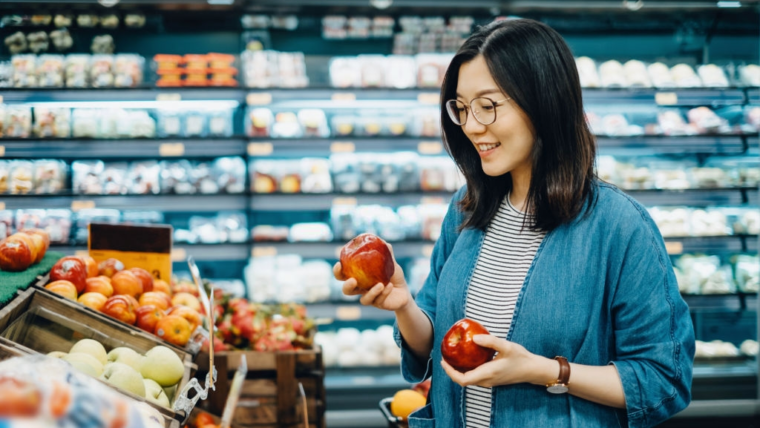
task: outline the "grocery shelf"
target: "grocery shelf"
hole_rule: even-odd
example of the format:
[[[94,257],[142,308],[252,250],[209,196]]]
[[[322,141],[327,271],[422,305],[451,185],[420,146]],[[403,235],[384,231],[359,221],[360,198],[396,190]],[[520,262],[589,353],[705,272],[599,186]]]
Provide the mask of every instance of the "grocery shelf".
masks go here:
[[[638,137],[597,137],[597,144],[603,153],[609,149],[629,149],[644,150],[658,154],[692,154],[696,153],[705,154],[737,155],[746,153],[747,147],[747,140],[741,136],[642,136]]]
[[[247,259],[250,255],[249,245],[245,243],[205,244],[175,244],[173,246],[172,260],[175,262],[184,262],[187,256],[191,256],[198,261],[219,261],[242,260]],[[76,246],[58,245],[54,245],[50,247],[66,255],[74,255],[88,250],[87,246],[81,245]]]
[[[679,190],[671,189],[623,190],[645,206],[674,205],[703,206],[730,205],[741,205],[749,202],[750,194],[757,194],[757,188],[740,187],[738,188],[710,188],[688,189]]]
[[[385,136],[387,137],[326,138],[278,139],[250,139],[249,153],[255,157],[259,147],[265,148],[265,157],[280,156],[327,156],[332,153],[351,152],[395,152],[404,151],[421,152],[425,154],[445,155],[445,150],[440,137],[423,137],[413,138]]]
[[[674,106],[711,106],[715,107],[729,105],[741,105],[745,103],[745,90],[741,88],[665,88],[658,89],[652,88],[611,88],[605,89],[585,88],[583,92],[583,100],[586,105],[604,103],[617,103]]]
[[[246,210],[248,203],[244,194],[197,194],[193,195],[130,195],[96,196],[78,195],[74,196],[54,195],[47,196],[39,195],[2,195],[2,201],[6,209],[57,209],[66,208],[76,210],[87,208],[105,208],[125,210],[158,210],[164,212],[216,212],[222,210]]]
[[[139,159],[206,158],[228,156],[243,156],[247,152],[244,138],[172,138],[170,139],[15,139],[0,139],[0,146],[4,147],[4,158],[20,158],[31,159],[35,158],[78,159],[110,159],[114,158]]]
[[[736,294],[714,295],[681,295],[691,310],[742,310],[757,311],[757,294],[749,294],[740,293]]]
[[[297,242],[293,243],[287,242],[254,242],[253,247],[254,254],[258,253],[270,255],[275,254],[297,254],[305,258],[337,259],[341,249],[345,242]],[[402,258],[429,257],[432,251],[435,242],[429,241],[412,241],[392,242],[395,257]]]
[[[684,253],[726,253],[748,252],[757,251],[757,235],[729,235],[725,236],[710,236],[698,237],[694,236],[686,237],[665,237],[666,247],[671,254],[676,255]]]
[[[334,321],[374,320],[385,321],[394,319],[394,313],[369,306],[364,306],[357,302],[341,302],[339,303],[313,303],[307,305],[307,311],[310,316],[317,319],[324,319]]]
[[[240,88],[164,88],[145,87],[141,88],[0,88],[0,94],[4,103],[35,103],[68,102],[84,103],[99,102],[141,101],[160,101],[164,102],[226,100],[239,103],[243,101],[244,93]],[[124,107],[115,104],[114,107]]]
[[[323,211],[329,210],[335,205],[373,205],[377,204],[387,206],[415,205],[429,203],[448,203],[454,192],[401,192],[397,193],[369,193],[351,194],[329,193],[324,194],[308,193],[282,194],[252,194],[250,208],[254,211],[314,211],[318,210]]]

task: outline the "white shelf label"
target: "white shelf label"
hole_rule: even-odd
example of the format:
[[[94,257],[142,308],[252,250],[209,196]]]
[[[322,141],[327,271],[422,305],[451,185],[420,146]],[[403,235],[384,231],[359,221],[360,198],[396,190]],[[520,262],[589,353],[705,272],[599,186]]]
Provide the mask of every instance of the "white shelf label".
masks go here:
[[[339,93],[335,93],[331,96],[332,101],[355,101],[356,99],[356,94],[352,93],[345,92],[337,92]]]
[[[162,157],[174,157],[183,156],[185,152],[185,147],[183,143],[162,143],[159,147],[159,155]]]
[[[435,155],[443,153],[443,145],[441,142],[433,141],[423,141],[418,144],[418,153],[425,155]]]
[[[665,242],[665,246],[668,254],[673,255],[678,255],[683,253],[683,243],[679,241],[672,241],[670,242]]]
[[[5,150],[6,152],[5,146],[0,145],[0,157],[3,157],[5,154]]]
[[[418,101],[420,104],[437,105],[440,103],[440,94],[436,93],[422,93],[418,95]]]
[[[353,321],[361,319],[361,306],[341,306],[336,309],[336,313],[335,318],[339,320],[346,321]]]
[[[273,154],[273,144],[269,142],[263,143],[248,143],[248,154],[251,156],[267,156]]]
[[[252,257],[256,258],[257,257],[269,257],[277,255],[277,248],[273,246],[255,246],[252,250]]]
[[[272,97],[271,93],[265,92],[260,93],[251,93],[247,95],[246,100],[247,105],[269,105],[272,101]]]
[[[187,253],[185,249],[183,248],[172,248],[170,257],[173,262],[182,262],[186,261],[187,257]]]
[[[355,144],[352,142],[333,142],[330,147],[330,151],[333,153],[350,153],[355,152]]]
[[[6,203],[4,202],[0,202],[0,210],[5,210],[6,208]]]
[[[182,98],[180,93],[161,93],[156,96],[156,101],[181,101]]]
[[[678,102],[678,98],[677,93],[673,92],[659,92],[655,94],[655,100],[656,104],[661,105],[676,105]]]
[[[72,201],[71,206],[71,210],[75,212],[86,209],[94,209],[96,206],[95,201],[91,200],[80,200],[76,201]]]

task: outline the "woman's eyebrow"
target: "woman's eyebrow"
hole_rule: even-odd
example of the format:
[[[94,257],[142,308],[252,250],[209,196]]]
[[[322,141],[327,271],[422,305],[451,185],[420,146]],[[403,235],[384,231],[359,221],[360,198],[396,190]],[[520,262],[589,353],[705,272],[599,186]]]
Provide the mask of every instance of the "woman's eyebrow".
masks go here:
[[[495,93],[500,93],[502,92],[498,89],[487,89],[479,91],[475,94],[475,98],[480,97],[484,95]],[[457,93],[456,92],[456,96],[459,98],[464,98],[461,94]]]

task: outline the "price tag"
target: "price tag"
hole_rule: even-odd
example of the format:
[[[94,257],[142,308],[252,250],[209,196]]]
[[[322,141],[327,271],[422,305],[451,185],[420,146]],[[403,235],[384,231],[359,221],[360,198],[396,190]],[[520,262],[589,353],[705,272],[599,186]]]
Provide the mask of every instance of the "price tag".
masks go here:
[[[261,93],[251,93],[247,95],[246,99],[247,105],[269,105],[272,101],[272,97],[271,93],[263,92]]]
[[[264,143],[248,143],[248,154],[251,156],[267,156],[273,154],[273,144],[268,142]]]
[[[336,314],[335,318],[339,320],[346,321],[353,321],[361,319],[361,306],[341,306],[336,309]]]
[[[351,382],[356,385],[374,385],[376,382],[375,378],[371,376],[356,376],[352,378]]]
[[[185,147],[183,143],[162,143],[159,147],[159,152],[160,156],[165,157],[172,157],[183,156],[185,152]]]
[[[425,205],[426,204],[432,204],[437,205],[444,204],[445,202],[444,198],[440,197],[426,196],[421,198],[420,203],[421,204]]]
[[[441,142],[431,141],[423,141],[418,144],[418,153],[425,155],[435,155],[439,154],[443,152],[443,145]]]
[[[269,257],[277,255],[277,248],[273,246],[255,246],[252,250],[252,257],[256,258],[257,257]]]
[[[92,209],[96,207],[95,201],[89,200],[80,200],[76,201],[72,201],[71,205],[71,209],[73,212],[77,212],[81,210],[88,209]]]
[[[683,253],[683,243],[679,241],[672,241],[670,242],[665,242],[665,245],[667,253],[673,255],[678,255]]]
[[[659,92],[655,94],[655,100],[656,104],[661,105],[676,105],[678,102],[678,98],[677,93],[673,92]]]
[[[80,257],[90,256],[89,255],[89,251],[87,250],[76,250],[75,252],[75,256]]]
[[[330,147],[330,151],[333,153],[350,153],[355,152],[355,144],[352,142],[333,142]]]
[[[181,101],[181,94],[177,93],[161,93],[156,96],[156,101]]]
[[[0,210],[5,210],[6,208],[6,203],[4,202],[0,202]]]
[[[0,146],[0,157],[3,157],[5,154],[5,146]]]
[[[420,93],[418,96],[418,101],[420,104],[437,105],[440,103],[440,95],[437,93]]]
[[[428,245],[424,245],[421,250],[421,254],[425,257],[431,257],[433,252],[434,246],[429,244]]]
[[[333,205],[343,205],[356,206],[358,203],[357,199],[353,197],[338,197],[333,199]]]
[[[183,248],[172,248],[170,257],[172,262],[184,262],[187,258],[187,254],[185,249]]]
[[[340,93],[335,93],[331,96],[332,101],[341,101],[345,102],[348,101],[348,102],[357,100],[356,99],[356,95],[353,93],[348,93],[338,92]]]
[[[0,103],[3,103],[4,97],[0,95]]]

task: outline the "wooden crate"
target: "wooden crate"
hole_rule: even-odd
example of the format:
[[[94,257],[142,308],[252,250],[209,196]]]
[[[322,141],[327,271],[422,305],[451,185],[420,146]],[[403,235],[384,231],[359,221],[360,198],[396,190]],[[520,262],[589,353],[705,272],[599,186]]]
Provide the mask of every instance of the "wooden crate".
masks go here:
[[[83,338],[93,338],[101,342],[108,349],[120,346],[125,346],[143,354],[157,345],[163,345],[162,341],[149,333],[125,328],[122,323],[107,317],[99,317],[81,309],[79,304],[56,294],[30,288],[23,291],[19,291],[16,298],[0,310],[0,335],[6,339],[17,339],[11,342],[23,353],[37,353],[46,354],[53,351],[68,352],[72,345]],[[150,402],[143,398],[122,390],[116,389],[121,393],[139,401],[145,402],[157,409],[167,420],[167,426],[178,426],[183,417],[172,410]],[[180,391],[189,381],[196,367],[192,362],[192,356],[178,348],[169,348],[176,352],[185,365],[185,372],[176,390]],[[23,320],[35,319],[34,323],[25,324]]]
[[[222,352],[215,355],[215,363],[218,373],[215,393],[204,402],[204,407],[213,414],[222,415],[233,375],[240,364],[241,356],[245,354],[249,372],[241,390],[241,394],[232,422],[238,427],[273,428],[277,427],[304,428],[303,406],[298,384],[303,385],[306,398],[310,428],[325,428],[325,403],[324,370],[321,349],[312,350],[287,352],[264,352],[242,351]],[[208,357],[201,353],[197,360],[199,367],[198,375],[205,379],[205,373],[208,369]]]

